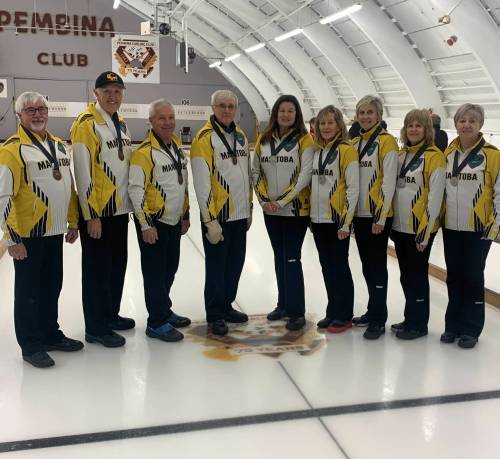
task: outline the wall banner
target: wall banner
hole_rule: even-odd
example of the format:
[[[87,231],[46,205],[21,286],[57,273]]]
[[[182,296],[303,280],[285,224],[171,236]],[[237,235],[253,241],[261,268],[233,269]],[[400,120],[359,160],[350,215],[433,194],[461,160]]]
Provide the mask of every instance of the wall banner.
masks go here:
[[[160,68],[159,45],[159,37],[128,36],[120,35],[112,38],[112,70],[121,75],[125,83],[160,83]]]

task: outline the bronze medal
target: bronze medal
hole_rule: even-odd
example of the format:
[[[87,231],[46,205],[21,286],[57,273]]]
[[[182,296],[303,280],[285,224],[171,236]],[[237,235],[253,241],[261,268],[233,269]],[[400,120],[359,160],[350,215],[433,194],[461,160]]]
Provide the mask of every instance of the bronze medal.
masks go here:
[[[399,179],[398,177],[397,183],[397,187],[400,188],[404,188],[406,184],[405,181],[405,179],[400,177]]]
[[[321,174],[320,176],[319,174],[319,182],[320,184],[324,184],[326,182],[326,178],[325,175]]]
[[[455,187],[459,186],[458,185],[459,180],[457,176],[452,176],[450,180],[451,185]]]
[[[235,165],[237,165],[237,159],[236,155],[233,155],[232,158],[232,163]]]
[[[58,169],[53,169],[52,172],[53,178],[58,181],[60,181],[62,179],[62,175],[61,171],[57,168]]]

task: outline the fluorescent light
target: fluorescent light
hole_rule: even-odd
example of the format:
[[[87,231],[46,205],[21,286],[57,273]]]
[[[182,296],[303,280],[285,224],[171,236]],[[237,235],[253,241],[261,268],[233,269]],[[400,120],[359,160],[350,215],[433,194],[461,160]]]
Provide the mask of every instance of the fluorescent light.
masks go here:
[[[242,55],[239,53],[235,53],[237,54],[234,54],[225,58],[224,60],[227,62],[229,62],[236,59]]]
[[[246,49],[245,50],[246,53],[251,53],[258,50],[263,48],[264,46],[265,48],[265,43],[259,43]]]
[[[303,32],[303,30],[302,28],[298,28],[291,31],[274,38],[275,41],[279,42],[294,36],[299,34]]]
[[[120,0],[114,0],[113,8],[115,9],[119,9],[118,8],[120,4]]]
[[[209,67],[210,68],[218,67],[222,65],[222,63],[219,59],[218,61],[216,61],[210,64]]]
[[[354,13],[358,11],[362,8],[362,4],[354,4],[349,7],[339,11],[339,12],[332,14],[318,21],[322,24],[326,24],[332,22],[349,15]]]

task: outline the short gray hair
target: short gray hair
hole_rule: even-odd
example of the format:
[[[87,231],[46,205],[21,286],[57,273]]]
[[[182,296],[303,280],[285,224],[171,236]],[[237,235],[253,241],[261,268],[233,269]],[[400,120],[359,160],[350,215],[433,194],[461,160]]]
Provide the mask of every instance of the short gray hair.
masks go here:
[[[149,119],[151,119],[155,114],[158,108],[165,106],[171,108],[174,112],[175,114],[175,109],[172,103],[165,99],[161,98],[150,103],[149,108]]]
[[[383,116],[383,104],[381,99],[375,96],[371,95],[366,95],[360,99],[356,105],[356,115],[358,115],[359,110],[362,106],[369,105],[373,105],[375,108],[379,118],[379,121],[381,121]]]
[[[48,102],[46,98],[41,94],[37,92],[31,91],[27,91],[29,92],[25,92],[18,96],[15,103],[15,113],[20,114],[26,105],[30,103],[36,103],[41,101],[48,108]]]
[[[476,104],[467,103],[460,106],[457,110],[454,116],[454,123],[456,127],[458,121],[468,112],[470,112],[474,115],[472,116],[477,119],[482,127],[484,123],[484,118],[485,118],[483,106]]]
[[[229,90],[217,90],[212,94],[211,99],[211,105],[214,106],[219,98],[232,98],[235,102],[235,106],[238,107],[238,99],[235,93]]]

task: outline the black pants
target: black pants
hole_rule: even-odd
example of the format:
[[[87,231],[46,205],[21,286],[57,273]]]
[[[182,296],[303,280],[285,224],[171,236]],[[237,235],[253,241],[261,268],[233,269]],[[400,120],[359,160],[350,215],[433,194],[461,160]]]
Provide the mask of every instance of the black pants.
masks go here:
[[[82,298],[85,322],[86,332],[95,335],[102,335],[111,332],[108,323],[118,316],[122,295],[127,262],[127,241],[129,216],[127,214],[118,216],[101,218],[102,230],[101,239],[93,239],[88,235],[86,221],[80,220],[80,236],[82,251]]]
[[[278,288],[278,307],[285,309],[289,317],[293,318],[305,316],[305,303],[304,280],[301,259],[301,250],[309,221],[309,217],[297,217],[273,216],[264,214],[265,225],[273,248],[276,275]]]
[[[223,319],[225,313],[232,308],[232,303],[236,297],[238,286],[246,255],[246,243],[247,219],[237,220],[237,221],[221,223],[224,240],[215,245],[210,243],[206,237],[206,226],[202,223],[202,236],[205,255],[205,285],[204,292],[206,315],[207,322]]]
[[[14,260],[15,280],[14,314],[16,337],[23,355],[30,355],[43,350],[44,344],[52,344],[60,341],[64,336],[59,328],[58,319],[58,302],[63,280],[63,235],[35,238],[23,238],[23,242],[27,250],[27,257],[23,260]]]
[[[430,307],[429,280],[428,272],[430,251],[435,237],[435,233],[430,236],[428,244],[426,248],[423,252],[419,252],[416,248],[415,235],[392,231],[391,238],[394,242],[400,271],[400,279],[405,297],[405,305],[404,314],[405,328],[412,330],[427,331]]]
[[[134,219],[141,255],[141,266],[143,278],[145,301],[149,316],[148,317],[147,325],[152,328],[156,328],[166,323],[172,312],[171,311],[172,302],[169,295],[179,265],[181,230],[181,225],[180,221],[177,225],[170,225],[159,222],[154,223],[158,233],[158,239],[155,244],[149,244],[144,242],[140,224]]]
[[[481,234],[473,232],[458,231],[443,229],[444,252],[447,271],[447,284],[449,300],[445,318],[445,331],[479,337],[483,329],[485,317],[484,292],[484,272],[487,256],[491,245],[491,241],[481,239]]]
[[[337,234],[339,228],[337,223],[328,223],[320,224],[312,223],[312,230],[319,257],[328,298],[328,303],[326,311],[326,316],[334,320],[351,321],[353,314],[354,292],[353,281],[348,260],[349,252],[350,236],[340,241]]]
[[[388,282],[387,259],[387,250],[388,240],[392,224],[392,218],[387,218],[384,229],[380,234],[376,235],[372,233],[373,218],[354,217],[354,227],[355,237],[362,265],[362,270],[368,289],[369,298],[367,310],[368,318],[369,322],[378,325],[384,325],[387,319],[387,286]]]

